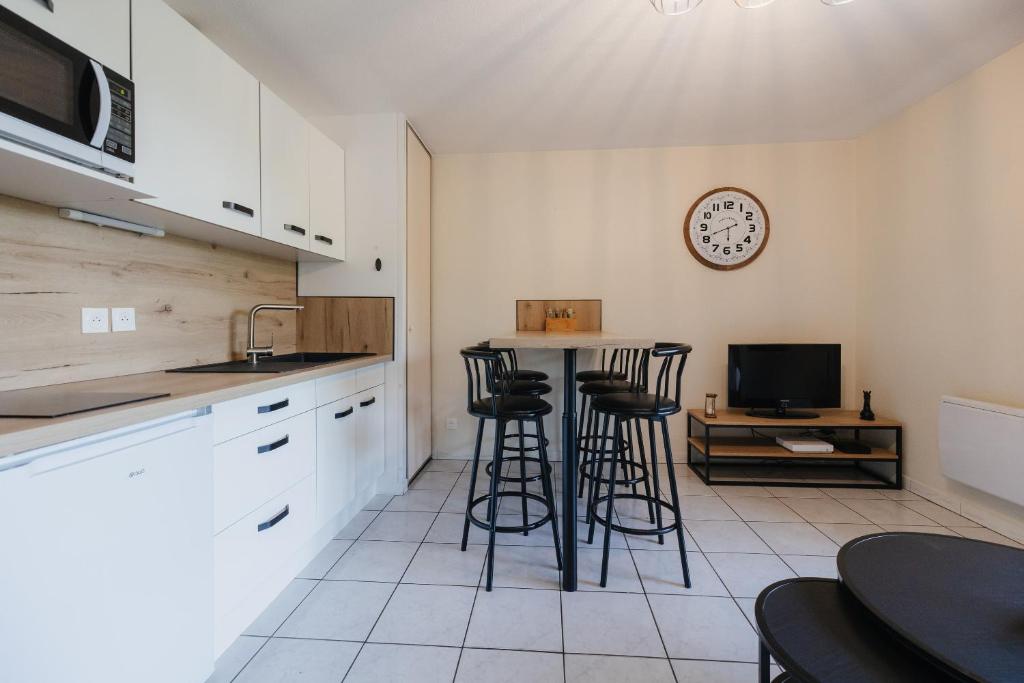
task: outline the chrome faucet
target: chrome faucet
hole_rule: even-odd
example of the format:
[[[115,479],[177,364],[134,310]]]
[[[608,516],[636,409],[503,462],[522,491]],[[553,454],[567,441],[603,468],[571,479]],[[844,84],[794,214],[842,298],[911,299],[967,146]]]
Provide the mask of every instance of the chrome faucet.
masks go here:
[[[263,355],[273,355],[273,336],[271,333],[271,342],[269,346],[263,347],[257,347],[255,344],[255,317],[258,312],[262,310],[290,310],[295,311],[302,310],[305,306],[299,305],[261,304],[253,307],[250,311],[248,329],[248,347],[246,350],[246,355],[249,362],[254,365],[258,363],[258,358]]]

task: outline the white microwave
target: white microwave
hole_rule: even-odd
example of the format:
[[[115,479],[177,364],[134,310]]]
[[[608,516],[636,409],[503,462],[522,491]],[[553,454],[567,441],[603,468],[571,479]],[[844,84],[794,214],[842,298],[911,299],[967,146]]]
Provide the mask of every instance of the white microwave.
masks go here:
[[[135,155],[134,87],[130,80],[116,73],[11,11],[0,5],[0,136],[120,177],[132,177]]]

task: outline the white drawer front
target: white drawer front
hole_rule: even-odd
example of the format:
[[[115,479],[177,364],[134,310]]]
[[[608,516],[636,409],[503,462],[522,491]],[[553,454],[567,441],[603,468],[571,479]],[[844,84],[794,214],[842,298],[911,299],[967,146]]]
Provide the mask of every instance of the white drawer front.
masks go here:
[[[315,411],[308,412],[214,446],[214,532],[219,532],[313,472],[316,440]]]
[[[315,380],[316,386],[316,406],[322,406],[357,393],[357,371],[353,370]]]
[[[215,615],[222,615],[239,604],[261,579],[266,577],[282,564],[310,538],[313,532],[314,504],[314,477],[308,477],[265,504],[216,536],[214,540],[215,600]]]
[[[220,443],[315,408],[315,393],[314,382],[310,381],[272,390],[213,405],[215,443]]]
[[[384,384],[385,380],[385,364],[379,364],[357,370],[357,382],[356,391],[363,391],[370,388]]]

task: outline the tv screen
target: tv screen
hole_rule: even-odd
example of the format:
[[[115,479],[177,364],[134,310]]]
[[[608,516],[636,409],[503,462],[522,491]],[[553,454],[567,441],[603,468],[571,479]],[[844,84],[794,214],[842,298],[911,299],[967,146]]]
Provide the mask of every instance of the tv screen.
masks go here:
[[[728,377],[728,398],[730,406],[740,408],[770,408],[777,409],[781,406],[795,408],[840,408],[841,394],[840,383],[841,357],[839,344],[747,344],[729,346]]]

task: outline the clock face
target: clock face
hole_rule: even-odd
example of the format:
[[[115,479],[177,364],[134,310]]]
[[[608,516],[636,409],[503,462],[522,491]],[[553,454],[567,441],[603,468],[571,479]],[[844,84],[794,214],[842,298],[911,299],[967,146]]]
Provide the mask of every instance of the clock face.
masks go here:
[[[708,267],[723,270],[739,268],[751,262],[760,254],[768,240],[769,232],[769,219],[763,205],[755,196],[744,190],[732,187],[711,190],[696,201],[687,215],[684,231],[687,247],[695,258]]]

